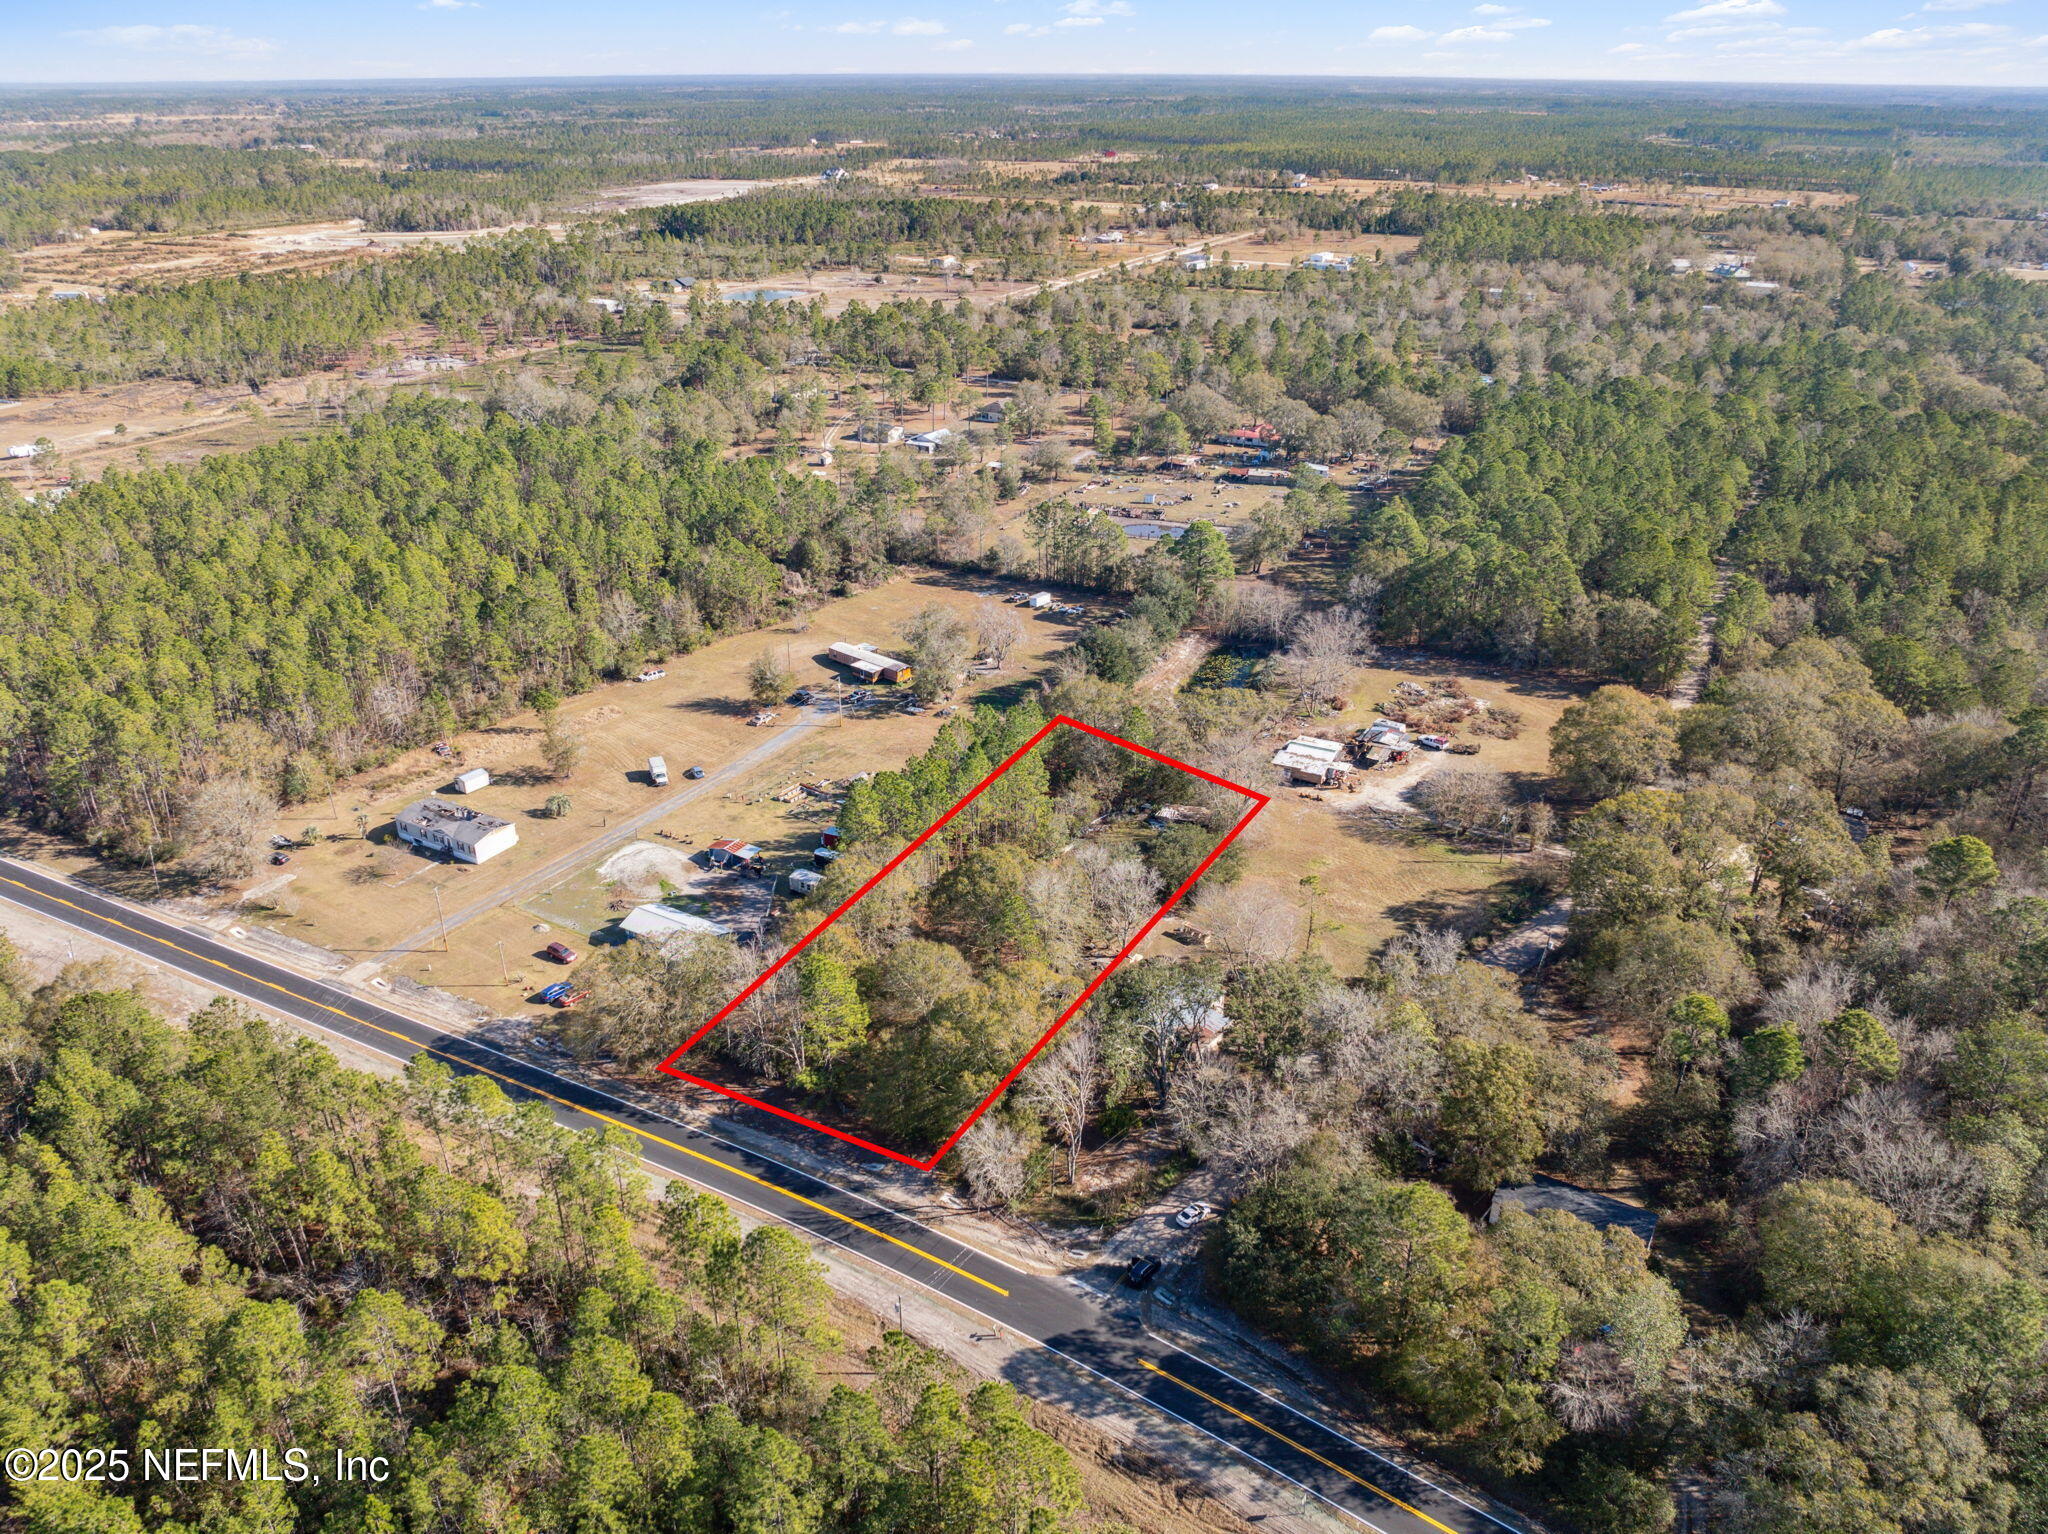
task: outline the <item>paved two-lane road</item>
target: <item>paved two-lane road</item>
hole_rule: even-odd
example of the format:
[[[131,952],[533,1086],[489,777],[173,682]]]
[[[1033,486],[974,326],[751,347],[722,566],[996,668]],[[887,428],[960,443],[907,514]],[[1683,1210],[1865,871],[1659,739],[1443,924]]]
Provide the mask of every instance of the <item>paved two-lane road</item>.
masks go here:
[[[1072,1284],[1019,1271],[879,1203],[766,1157],[278,965],[21,862],[0,858],[0,899],[100,938],[225,993],[240,996],[401,1061],[423,1052],[548,1102],[559,1121],[576,1128],[621,1128],[638,1138],[645,1163],[665,1175],[682,1177],[918,1283],[1039,1344],[1299,1486],[1365,1528],[1395,1534],[1524,1534],[1527,1525],[1445,1490],[1422,1469],[1396,1463],[1162,1339]]]

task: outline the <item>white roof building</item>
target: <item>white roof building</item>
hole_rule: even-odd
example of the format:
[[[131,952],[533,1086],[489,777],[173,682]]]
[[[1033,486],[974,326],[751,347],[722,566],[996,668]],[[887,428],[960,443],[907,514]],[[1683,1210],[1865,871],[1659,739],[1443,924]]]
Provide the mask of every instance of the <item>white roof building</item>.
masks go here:
[[[950,428],[936,428],[936,429],[915,435],[908,439],[908,444],[916,450],[928,453],[935,453],[953,434]]]
[[[1339,780],[1348,775],[1352,768],[1343,759],[1344,747],[1342,743],[1321,738],[1304,736],[1293,739],[1272,757],[1273,765],[1282,769],[1292,780],[1321,784]]]
[[[1320,251],[1312,254],[1303,260],[1304,268],[1313,270],[1347,272],[1354,268],[1354,257],[1347,255],[1341,255],[1327,251]]]
[[[828,654],[836,662],[854,671],[870,681],[893,683],[906,679],[913,672],[910,663],[887,656],[866,643],[835,642],[828,647]]]
[[[714,921],[660,902],[650,902],[635,907],[620,920],[620,928],[633,938],[661,943],[680,934],[712,936],[730,936],[731,929]]]
[[[399,837],[408,844],[448,853],[462,862],[481,863],[518,843],[516,828],[509,822],[445,800],[431,798],[414,803],[398,813],[394,822]]]
[[[491,778],[487,770],[475,767],[460,774],[454,780],[452,786],[454,791],[467,794],[478,791],[490,784]]]

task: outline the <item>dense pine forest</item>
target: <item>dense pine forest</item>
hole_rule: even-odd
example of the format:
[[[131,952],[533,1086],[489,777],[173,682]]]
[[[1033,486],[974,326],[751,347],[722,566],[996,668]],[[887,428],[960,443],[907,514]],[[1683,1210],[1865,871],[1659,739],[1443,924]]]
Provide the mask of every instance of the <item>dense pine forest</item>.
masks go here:
[[[0,949],[0,1014],[9,1065],[0,1083],[0,1268],[10,1300],[0,1324],[0,1413],[17,1443],[84,1449],[133,1445],[128,1463],[100,1478],[9,1476],[10,1519],[23,1528],[117,1534],[172,1527],[414,1531],[878,1531],[997,1534],[1066,1529],[1083,1506],[1075,1469],[1005,1384],[962,1387],[935,1356],[896,1332],[871,1353],[867,1388],[825,1382],[834,1335],[822,1271],[799,1237],[774,1224],[744,1232],[726,1203],[677,1183],[652,1206],[629,1139],[560,1129],[540,1102],[510,1102],[486,1078],[452,1075],[422,1056],[398,1084],[343,1069],[322,1046],[287,1039],[224,1000],[174,1029],[130,991],[95,989],[85,967],[35,991]],[[145,1473],[143,1448],[190,1444],[269,1454],[271,1477],[178,1483]],[[350,1479],[332,1473],[335,1448],[376,1468]]]

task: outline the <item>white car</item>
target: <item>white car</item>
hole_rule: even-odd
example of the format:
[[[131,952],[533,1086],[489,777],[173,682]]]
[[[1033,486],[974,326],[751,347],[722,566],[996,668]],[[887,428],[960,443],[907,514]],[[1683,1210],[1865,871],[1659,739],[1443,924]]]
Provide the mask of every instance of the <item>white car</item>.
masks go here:
[[[638,682],[645,683],[660,680],[666,676],[666,669],[656,668],[641,671],[634,679]]]
[[[1173,1216],[1173,1221],[1179,1228],[1186,1229],[1192,1228],[1214,1213],[1213,1207],[1205,1201],[1197,1201],[1184,1207]]]

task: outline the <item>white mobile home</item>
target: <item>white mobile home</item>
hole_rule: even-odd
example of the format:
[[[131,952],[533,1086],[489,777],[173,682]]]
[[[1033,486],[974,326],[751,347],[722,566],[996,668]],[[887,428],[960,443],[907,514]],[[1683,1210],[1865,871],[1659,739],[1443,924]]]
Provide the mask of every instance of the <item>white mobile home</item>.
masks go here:
[[[398,836],[410,845],[448,853],[461,861],[479,864],[517,844],[517,830],[507,821],[441,799],[426,799],[413,804],[398,813],[395,823]]]
[[[828,647],[828,654],[833,661],[854,671],[869,682],[896,683],[908,680],[914,672],[909,663],[887,656],[866,643],[835,642]]]

